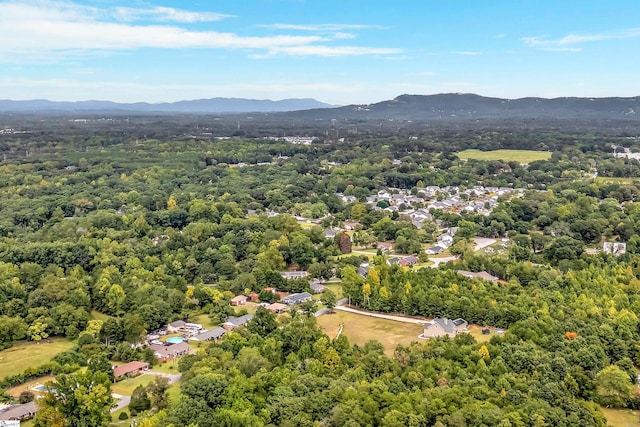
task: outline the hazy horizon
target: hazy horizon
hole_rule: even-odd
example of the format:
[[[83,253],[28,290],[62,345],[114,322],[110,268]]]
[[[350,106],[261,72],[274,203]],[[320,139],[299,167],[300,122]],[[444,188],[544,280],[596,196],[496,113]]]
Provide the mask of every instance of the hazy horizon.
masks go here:
[[[190,4],[174,0],[158,1],[38,0],[0,1],[0,98],[19,100],[45,99],[53,101],[103,100],[122,103],[143,102],[156,103],[220,97],[276,100],[294,98],[311,98],[334,105],[367,104],[392,99],[401,94],[476,93],[484,96],[514,99],[525,97],[633,97],[640,93],[640,83],[635,75],[640,61],[632,52],[640,50],[640,4],[627,0],[598,3],[541,1],[520,3],[430,2],[373,2],[364,7],[355,1],[308,2],[285,0],[261,0],[223,4]]]

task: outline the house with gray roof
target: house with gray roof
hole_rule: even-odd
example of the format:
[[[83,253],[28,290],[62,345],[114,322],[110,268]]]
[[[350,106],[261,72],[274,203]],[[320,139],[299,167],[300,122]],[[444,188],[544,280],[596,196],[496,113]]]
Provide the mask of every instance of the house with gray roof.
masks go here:
[[[23,404],[14,405],[5,410],[0,413],[0,421],[18,421],[18,425],[20,424],[19,421],[28,419],[33,418],[36,414],[38,408],[34,401]]]
[[[228,331],[222,327],[217,327],[217,328],[203,332],[191,338],[191,340],[198,341],[207,341],[212,340],[216,341],[222,338],[222,336]]]
[[[229,316],[225,322],[223,323],[223,327],[228,330],[233,329],[237,327],[243,326],[253,318],[253,314],[247,314],[237,317],[233,316]]]
[[[465,331],[467,327],[467,323],[462,319],[451,320],[447,318],[440,318],[436,317],[430,322],[425,323],[422,338],[429,338],[447,336],[454,338],[459,333]]]
[[[295,293],[290,295],[283,298],[281,302],[288,305],[298,305],[312,300],[312,296],[310,293],[306,292],[301,292],[303,293]]]

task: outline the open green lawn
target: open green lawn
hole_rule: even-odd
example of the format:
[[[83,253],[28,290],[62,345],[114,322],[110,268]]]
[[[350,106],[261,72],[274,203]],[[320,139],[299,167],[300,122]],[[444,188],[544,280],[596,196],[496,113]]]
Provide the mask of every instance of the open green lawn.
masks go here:
[[[323,284],[326,288],[334,292],[334,293],[339,300],[343,297],[343,293],[342,286],[340,283],[328,283],[330,284],[324,283],[326,284]]]
[[[627,409],[612,409],[601,407],[601,411],[602,410],[607,420],[607,425],[614,427],[629,427],[636,426],[640,425],[640,411],[631,410]]]
[[[552,153],[547,151],[519,150],[501,150],[483,151],[475,149],[469,149],[457,153],[457,156],[461,159],[465,160],[469,159],[484,160],[488,161],[492,160],[515,161],[522,164],[526,164],[538,160],[545,160],[550,158]]]
[[[197,316],[196,316],[189,320],[193,322],[193,323],[197,323],[202,325],[204,329],[212,329],[218,326],[218,325],[213,323],[210,318],[207,314],[201,314]]]
[[[406,323],[383,319],[375,318],[347,312],[336,311],[332,314],[323,315],[317,318],[317,322],[328,336],[333,339],[336,335],[342,323],[344,326],[343,333],[349,340],[353,344],[357,344],[361,345],[370,340],[376,340],[381,342],[385,349],[386,355],[392,355],[397,345],[400,344],[407,345],[415,341],[419,341],[418,337],[423,331],[422,325]]]
[[[490,328],[491,333],[487,335],[483,335],[482,332],[482,327],[475,325],[471,325],[470,324],[468,333],[475,338],[476,342],[482,343],[488,341],[492,338],[491,337],[495,335],[496,328]]]
[[[167,391],[168,396],[170,402],[174,403],[179,399],[180,393],[181,384],[181,380],[178,381],[170,385],[169,389]]]
[[[155,377],[156,376],[148,374],[149,375],[141,375],[133,378],[129,378],[115,383],[111,385],[112,392],[116,393],[121,395],[128,396],[132,394],[134,389],[140,385],[145,386],[154,381]]]
[[[50,361],[52,357],[61,352],[71,349],[73,346],[73,342],[62,338],[52,338],[51,342],[43,341],[41,343],[31,342],[23,342],[15,344],[10,348],[0,351],[0,378],[23,372],[26,368],[39,366]]]
[[[627,185],[631,185],[640,181],[640,178],[632,178],[610,177],[605,177],[599,176],[595,178],[595,183],[600,184],[614,184]]]

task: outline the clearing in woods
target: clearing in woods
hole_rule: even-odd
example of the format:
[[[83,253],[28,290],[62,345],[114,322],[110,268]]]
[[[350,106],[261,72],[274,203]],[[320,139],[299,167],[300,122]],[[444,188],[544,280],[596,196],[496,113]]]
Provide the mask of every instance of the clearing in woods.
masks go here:
[[[465,160],[470,159],[491,161],[492,160],[515,161],[521,164],[527,164],[534,161],[541,160],[546,160],[550,158],[552,153],[548,151],[522,150],[501,150],[483,151],[475,149],[470,149],[455,153],[459,158]]]
[[[385,354],[392,355],[397,345],[400,344],[407,345],[416,341],[420,341],[418,337],[423,331],[423,326],[419,324],[413,324],[384,319],[377,318],[346,312],[336,311],[332,314],[323,315],[317,318],[317,322],[331,339],[335,338],[341,324],[344,325],[343,334],[348,338],[351,344],[355,344],[362,345],[370,340],[376,340],[382,343],[385,350]]]

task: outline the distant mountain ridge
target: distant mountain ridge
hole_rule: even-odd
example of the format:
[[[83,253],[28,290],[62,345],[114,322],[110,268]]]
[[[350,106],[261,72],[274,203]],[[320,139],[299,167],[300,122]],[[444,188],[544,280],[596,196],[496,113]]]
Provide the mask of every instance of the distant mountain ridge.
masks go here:
[[[11,100],[0,100],[0,112],[37,112],[74,113],[148,114],[161,113],[200,114],[230,114],[263,113],[271,119],[318,120],[340,119],[349,120],[401,120],[424,121],[445,120],[452,121],[525,118],[532,119],[640,120],[640,97],[580,98],[576,97],[548,98],[531,97],[515,99],[486,97],[474,94],[444,93],[433,95],[401,95],[391,100],[370,104],[337,107],[308,98],[285,99],[276,101],[239,98],[215,98],[162,103],[118,103],[107,101],[58,102],[43,100],[15,101]]]
[[[203,99],[161,103],[119,103],[108,101],[98,101],[94,100],[71,102],[63,102],[43,100],[27,100],[23,101],[9,100],[0,100],[0,111],[9,112],[45,112],[49,111],[64,112],[127,112],[150,113],[220,113],[283,112],[322,108],[330,108],[334,106],[309,98],[303,98],[285,99],[276,101],[239,98],[218,98]]]
[[[579,98],[575,97],[567,97],[550,99],[533,97],[514,99],[491,98],[473,94],[446,93],[434,95],[402,95],[391,100],[365,105],[352,105],[326,110],[314,110],[293,112],[287,114],[300,119],[336,118],[354,120],[394,119],[401,120],[462,120],[528,118],[569,119],[640,120],[640,97]]]

